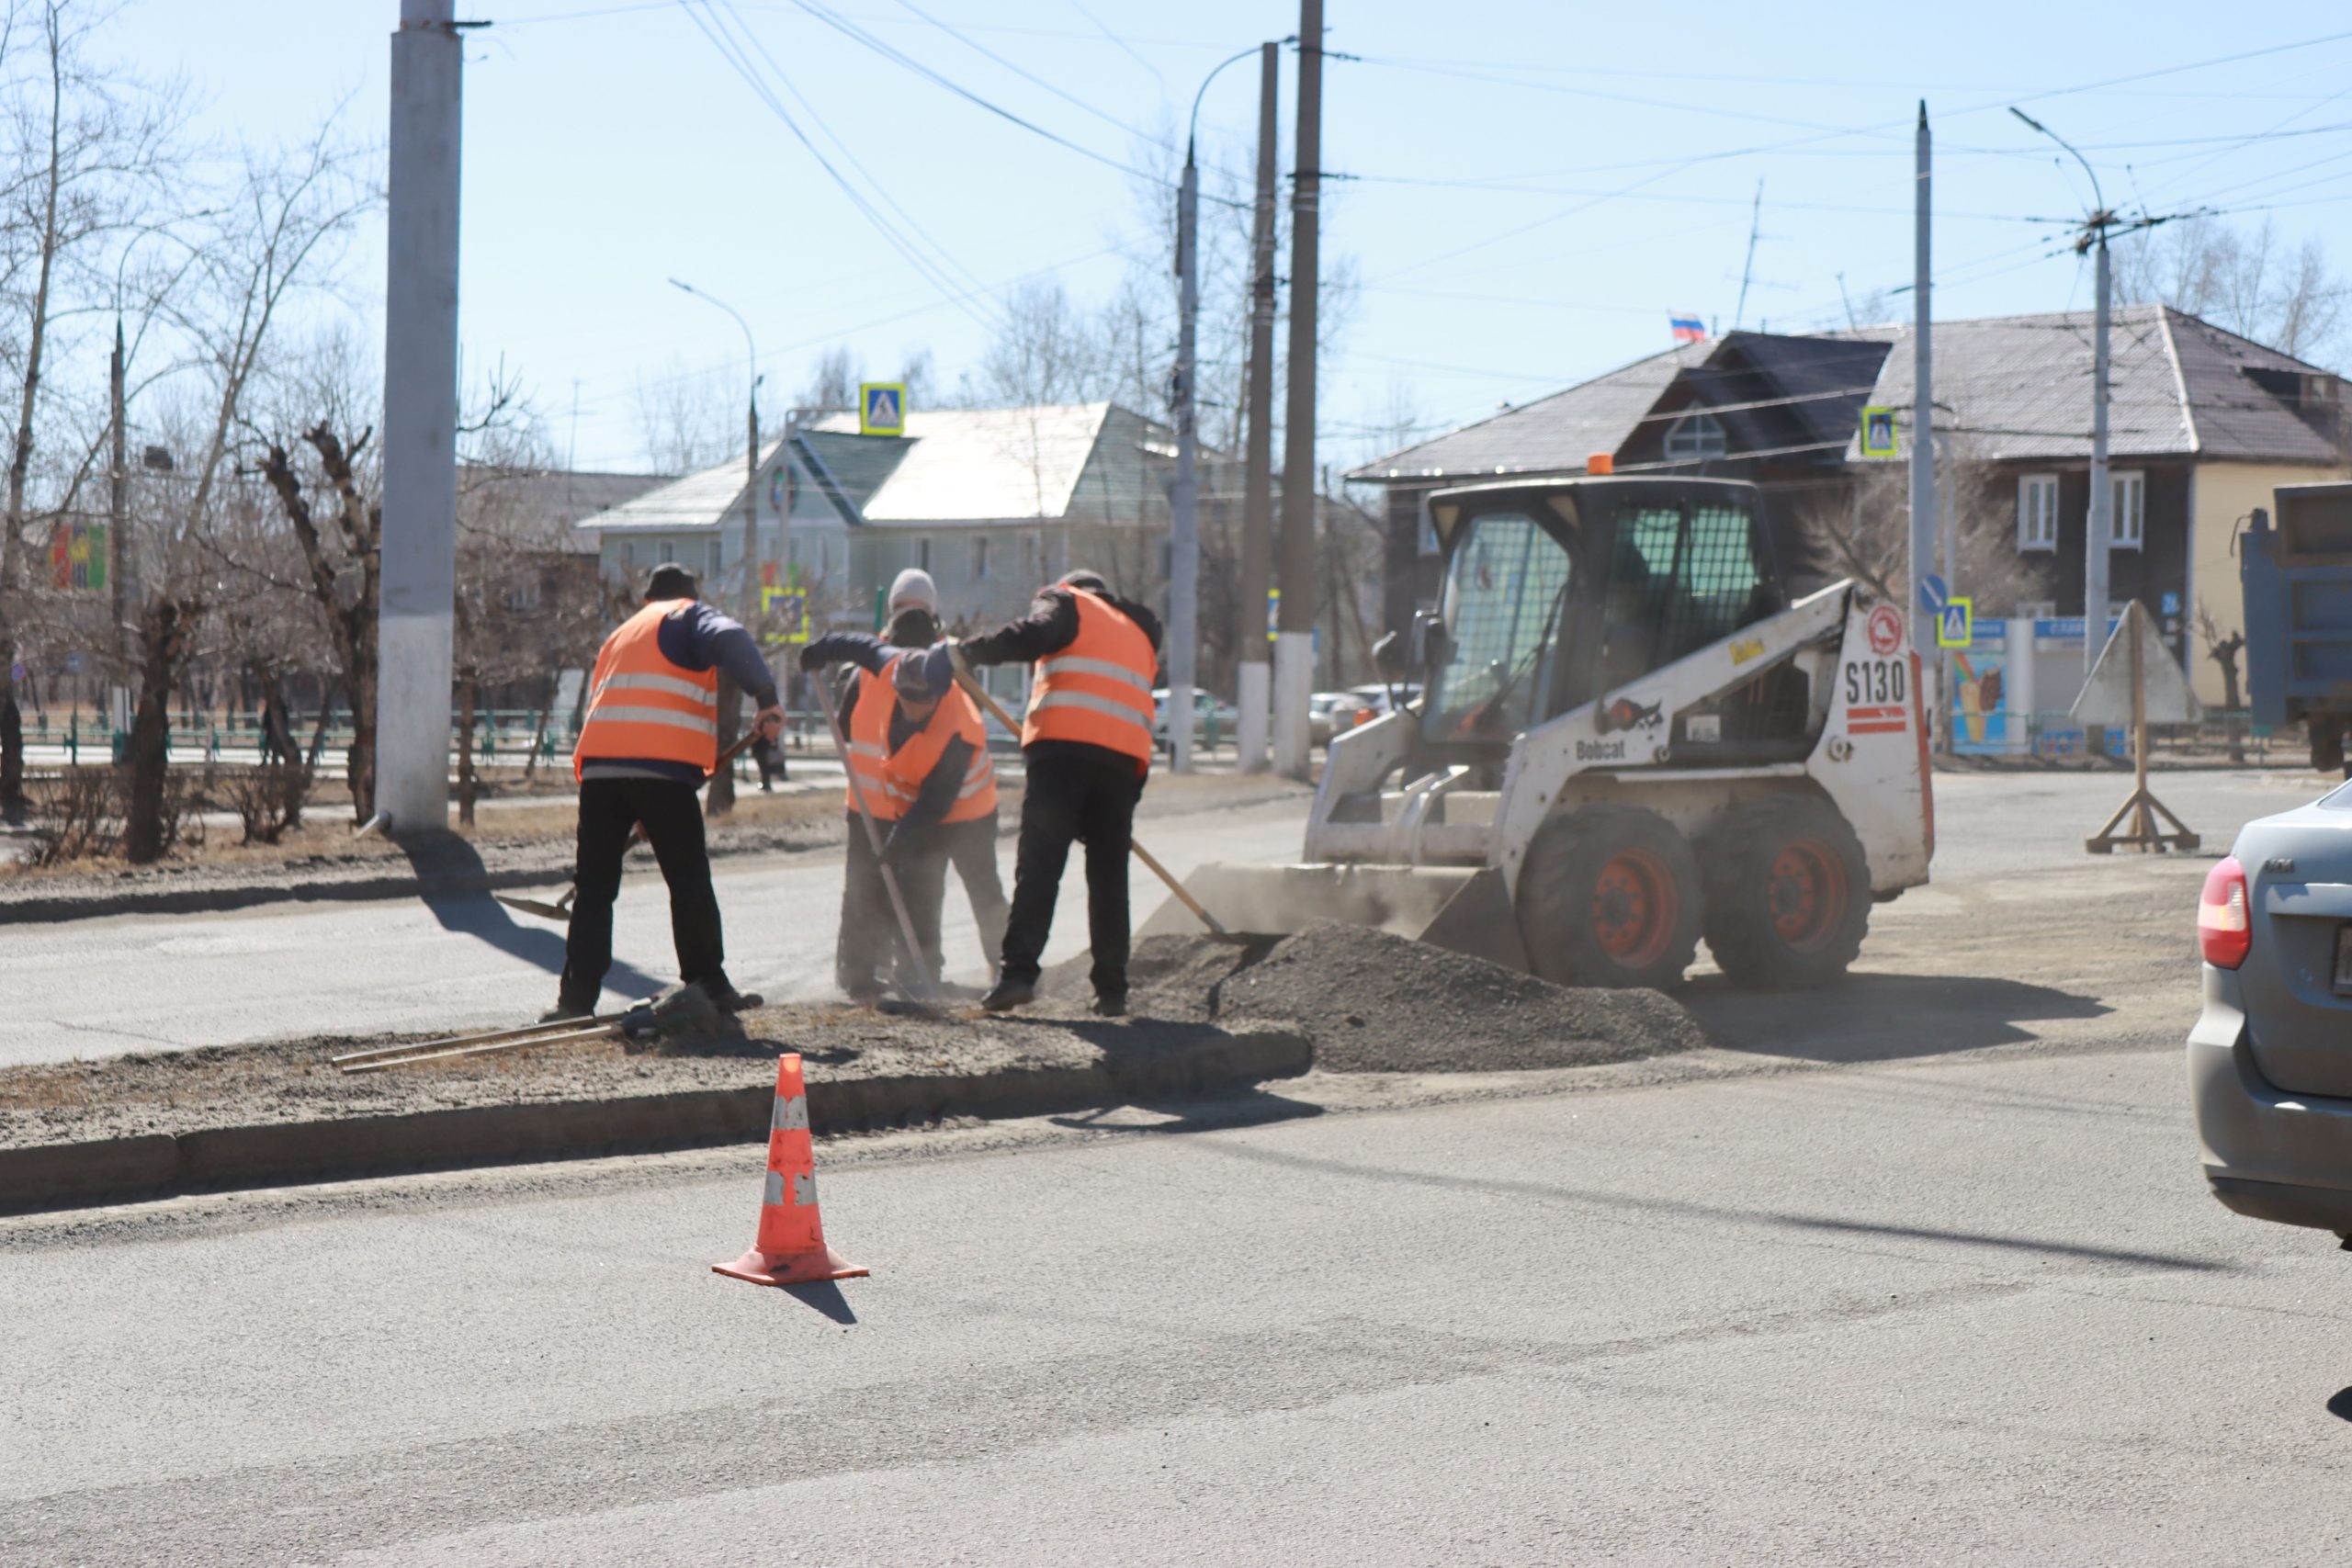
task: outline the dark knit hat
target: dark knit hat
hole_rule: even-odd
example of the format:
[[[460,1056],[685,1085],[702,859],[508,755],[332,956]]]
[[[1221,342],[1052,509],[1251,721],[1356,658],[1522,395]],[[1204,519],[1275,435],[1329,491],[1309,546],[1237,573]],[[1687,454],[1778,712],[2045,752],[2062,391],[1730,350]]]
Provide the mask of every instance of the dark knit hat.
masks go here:
[[[644,598],[649,602],[698,598],[698,583],[694,574],[681,565],[673,562],[666,562],[653,568],[648,579]]]

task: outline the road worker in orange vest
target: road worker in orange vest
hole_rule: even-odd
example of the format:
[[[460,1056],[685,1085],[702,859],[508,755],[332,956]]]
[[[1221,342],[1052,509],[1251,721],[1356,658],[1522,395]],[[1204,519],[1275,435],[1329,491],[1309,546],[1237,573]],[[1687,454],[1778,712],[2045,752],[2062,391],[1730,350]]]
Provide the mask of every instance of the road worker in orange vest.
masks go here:
[[[878,1002],[891,958],[902,942],[880,867],[889,866],[931,976],[942,974],[941,919],[950,831],[957,825],[993,818],[997,808],[996,779],[979,712],[968,695],[953,685],[952,668],[944,654],[898,649],[865,633],[836,632],[814,639],[801,653],[801,668],[816,675],[835,662],[855,665],[842,721],[850,752],[843,760],[884,837],[878,863],[858,816],[857,795],[844,800],[850,817],[836,974],[843,992],[863,1007]]]
[[[730,1012],[759,1005],[760,997],[737,991],[725,973],[721,919],[711,882],[698,789],[716,769],[718,676],[722,668],[756,704],[755,729],[773,736],[784,724],[773,676],[752,637],[737,623],[699,602],[696,580],[684,567],[667,562],[650,572],[643,606],[605,640],[594,667],[573,764],[580,792],[576,881],[559,998],[547,1021],[589,1016],[595,1010],[612,959],[612,911],[632,829],[641,824],[668,886],[681,979],[699,985],[716,1004]]]
[[[996,813],[949,823],[944,829],[948,864],[964,886],[993,981],[1010,911],[999,863],[1000,825]],[[927,571],[911,568],[898,574],[888,594],[886,640],[896,648],[927,649],[940,640],[939,601],[935,584]]]
[[[1102,573],[1079,569],[1039,592],[1026,615],[991,633],[942,645],[974,665],[1032,661],[1034,676],[1021,738],[1026,769],[1012,901],[997,985],[982,1001],[989,1011],[1009,1010],[1033,1001],[1070,844],[1085,845],[1094,1011],[1114,1018],[1126,1011],[1129,948],[1128,866],[1133,818],[1153,752],[1154,688],[1161,626],[1148,608],[1114,593]]]

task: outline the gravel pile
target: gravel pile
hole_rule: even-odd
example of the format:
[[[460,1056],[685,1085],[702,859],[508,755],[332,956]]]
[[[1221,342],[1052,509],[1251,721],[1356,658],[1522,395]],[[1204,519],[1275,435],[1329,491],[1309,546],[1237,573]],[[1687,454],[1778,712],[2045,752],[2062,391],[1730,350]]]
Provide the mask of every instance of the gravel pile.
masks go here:
[[[1216,1023],[1286,1021],[1310,1034],[1318,1068],[1345,1072],[1466,1072],[1574,1066],[1667,1055],[1703,1046],[1707,1036],[1679,1002],[1657,991],[1572,988],[1372,928],[1326,923],[1274,942],[1246,947],[1203,938],[1158,937],[1137,944],[1130,973],[1138,1013]],[[1085,962],[1058,966],[1055,980],[1084,986]]]

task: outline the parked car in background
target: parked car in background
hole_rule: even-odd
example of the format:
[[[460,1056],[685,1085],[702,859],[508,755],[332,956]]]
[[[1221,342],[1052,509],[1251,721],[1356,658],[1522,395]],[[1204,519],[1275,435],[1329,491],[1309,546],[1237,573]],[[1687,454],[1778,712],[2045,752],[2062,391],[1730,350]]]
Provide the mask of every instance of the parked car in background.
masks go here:
[[[1215,697],[1206,688],[1193,687],[1193,730],[1195,745],[1215,744],[1230,745],[1234,735],[1237,710]],[[1171,692],[1168,687],[1152,692],[1155,705],[1154,736],[1155,745],[1163,751],[1170,748],[1168,733],[1168,705]]]
[[[1391,709],[1391,686],[1385,683],[1373,683],[1348,688],[1348,694],[1365,705],[1372,717],[1385,716]],[[1408,707],[1421,697],[1421,687],[1415,682],[1396,682],[1393,690],[1397,700]]]
[[[1368,710],[1368,705],[1352,691],[1335,691],[1311,694],[1309,707],[1310,742],[1315,745],[1328,745],[1335,733],[1342,733],[1356,723],[1359,716]]]
[[[2188,1038],[2188,1077],[2205,1175],[2218,1201],[2248,1217],[2331,1230],[2352,1245],[2352,784],[2306,806],[2249,823],[2205,880],[2197,920],[2204,984],[2202,1010]]]

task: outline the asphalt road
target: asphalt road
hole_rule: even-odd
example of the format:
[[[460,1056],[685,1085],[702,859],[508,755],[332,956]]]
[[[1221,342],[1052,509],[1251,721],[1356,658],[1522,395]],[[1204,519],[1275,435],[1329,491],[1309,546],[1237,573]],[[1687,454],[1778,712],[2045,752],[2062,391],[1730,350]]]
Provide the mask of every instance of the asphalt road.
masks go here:
[[[404,900],[277,906],[219,914],[142,916],[0,928],[0,1066],[284,1038],[496,1026],[527,1019],[553,1002],[564,957],[561,926],[509,910],[484,894]],[[831,997],[842,881],[839,850],[786,856],[723,859],[714,866],[734,982],[775,998]],[[1138,831],[1178,875],[1206,860],[1274,860],[1298,852],[1305,808],[1289,802],[1147,818]],[[607,980],[607,1003],[645,995],[677,977],[665,890],[657,871],[633,860],[616,910],[616,969]],[[950,874],[942,934],[951,978],[985,983],[986,964],[960,884]],[[1082,852],[1071,857],[1048,962],[1073,954],[1086,946]],[[1131,883],[1138,919],[1165,897],[1139,864]],[[1006,891],[1012,891],[1012,840],[999,845]]]
[[[787,1295],[707,1273],[749,1238],[759,1182],[756,1150],[179,1202],[62,1225],[0,1221],[10,1372],[0,1383],[0,1559],[19,1562],[983,1563],[2327,1563],[2345,1560],[2352,1438],[2346,1259],[2328,1236],[2237,1220],[2203,1194],[2174,1049],[1997,1052],[1363,1113],[1317,1113],[1317,1079],[1274,1086],[1250,1128],[994,1128],[997,1151],[959,1153],[956,1135],[829,1143],[820,1153],[830,1239],[875,1275]]]

